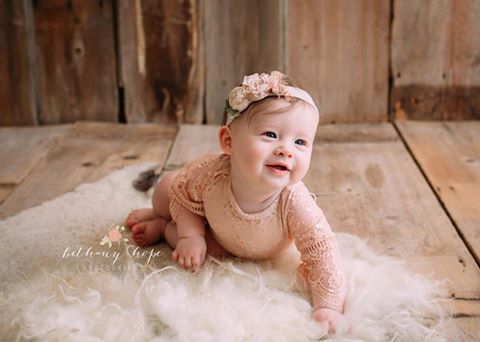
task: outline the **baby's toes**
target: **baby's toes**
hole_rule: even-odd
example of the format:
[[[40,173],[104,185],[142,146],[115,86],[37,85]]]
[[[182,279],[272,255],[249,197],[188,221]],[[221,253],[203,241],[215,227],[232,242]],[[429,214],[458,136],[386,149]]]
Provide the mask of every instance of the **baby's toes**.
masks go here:
[[[146,244],[146,240],[145,239],[141,237],[136,237],[138,238],[132,238],[135,243],[139,246],[142,247]]]
[[[146,225],[143,223],[139,223],[135,225],[131,228],[132,234],[132,238],[136,236],[143,235],[144,235],[145,229],[146,229]]]
[[[125,221],[125,226],[129,228],[133,228],[134,225],[138,223],[139,220],[138,219],[135,214],[135,212],[133,212],[129,214]]]
[[[131,228],[132,233],[131,237],[134,242],[139,246],[144,246],[146,243],[146,238],[144,233],[145,231],[145,224],[140,223],[135,225]]]

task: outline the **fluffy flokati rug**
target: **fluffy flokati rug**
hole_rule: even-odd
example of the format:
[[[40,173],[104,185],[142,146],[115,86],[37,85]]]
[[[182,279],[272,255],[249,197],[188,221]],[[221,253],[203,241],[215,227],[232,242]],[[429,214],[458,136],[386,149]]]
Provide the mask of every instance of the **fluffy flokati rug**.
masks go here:
[[[299,259],[296,250],[290,250],[278,260],[258,263],[235,260],[218,261],[210,257],[201,271],[193,274],[176,267],[170,260],[171,250],[164,243],[145,249],[136,248],[128,239],[129,233],[119,226],[131,209],[150,205],[149,195],[135,191],[131,184],[140,172],[152,166],[143,164],[119,170],[95,183],[81,185],[73,191],[37,207],[26,210],[1,222],[0,278],[2,289],[0,300],[0,340],[103,341],[311,341],[323,338],[333,341],[392,341],[449,340],[456,339],[454,326],[439,307],[437,299],[441,292],[431,281],[409,273],[401,262],[375,253],[359,238],[346,234],[338,234],[348,280],[348,291],[345,315],[351,325],[349,330],[327,337],[323,328],[311,319],[311,307],[305,285],[295,272]]]

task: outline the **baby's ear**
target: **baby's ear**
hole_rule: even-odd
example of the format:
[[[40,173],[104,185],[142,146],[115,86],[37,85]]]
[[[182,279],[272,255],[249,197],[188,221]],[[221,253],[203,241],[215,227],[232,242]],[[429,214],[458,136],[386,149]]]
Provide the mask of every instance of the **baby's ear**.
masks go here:
[[[219,139],[220,145],[224,153],[231,156],[232,142],[231,130],[229,126],[222,126],[219,131]]]

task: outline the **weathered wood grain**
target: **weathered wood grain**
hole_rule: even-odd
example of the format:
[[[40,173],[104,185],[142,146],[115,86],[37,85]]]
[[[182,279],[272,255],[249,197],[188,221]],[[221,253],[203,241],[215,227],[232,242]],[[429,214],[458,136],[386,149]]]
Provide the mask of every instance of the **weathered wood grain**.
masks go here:
[[[32,6],[31,1],[26,0],[18,1],[5,0],[0,2],[0,107],[0,126],[6,125],[10,126],[27,125],[33,125],[37,123],[37,113],[35,103],[35,81],[33,29],[33,25]]]
[[[464,337],[463,341],[467,341],[474,342],[480,340],[480,328],[479,330],[480,322],[480,317],[465,317],[461,318],[457,318],[453,321],[459,329],[464,333]]]
[[[274,70],[284,70],[283,51],[283,28],[284,24],[283,9],[283,1],[271,0],[258,1],[254,0],[233,0],[227,1],[211,0],[204,3],[205,32],[206,93],[205,100],[206,122],[210,124],[219,124],[222,120],[225,101],[229,91],[235,86],[241,83],[244,75],[259,72],[266,72]]]
[[[480,118],[480,26],[477,21],[480,16],[480,0],[466,0],[462,1],[436,0],[403,0],[394,2],[394,17],[392,29],[392,62],[393,84],[391,101],[396,119],[464,119]]]
[[[460,298],[480,298],[480,270],[459,236],[400,139],[374,142],[334,143],[320,141],[315,147],[310,171],[305,180],[310,189],[317,195],[318,201],[334,229],[351,233],[367,239],[376,250],[406,260],[408,266],[425,275],[430,275],[437,279],[451,279],[447,285],[450,295]],[[375,126],[377,130],[395,131],[390,125]],[[319,132],[320,137],[324,127],[320,127]],[[342,130],[343,125],[339,125],[337,130]]]
[[[6,184],[0,184],[0,204],[3,203],[3,202],[8,196],[14,190],[16,186],[14,184],[10,184],[4,185]]]
[[[119,32],[120,73],[125,93],[125,113],[127,122],[199,123],[203,121],[204,64],[203,57],[203,19],[201,15],[202,2],[194,0],[180,2],[164,0],[160,1],[152,0],[120,0],[118,4]]]
[[[48,152],[56,142],[60,138],[66,134],[71,125],[56,125],[55,126],[29,127],[0,128],[0,159],[3,165],[0,169],[0,184],[5,185],[9,184],[14,185],[20,184],[33,168]]]
[[[478,263],[480,264],[480,122],[476,121],[470,122],[408,122],[398,122],[397,124],[409,147],[441,200],[473,253]]]
[[[480,331],[478,328],[480,325],[480,300],[463,300],[457,299],[455,300],[450,300],[441,304],[447,314],[451,314],[453,318],[452,322],[460,332],[460,337],[455,340],[457,341],[476,341],[480,340]]]
[[[43,124],[70,123],[79,120],[118,121],[118,102],[116,76],[116,59],[114,45],[114,21],[112,5],[113,0],[99,1],[55,0],[34,1],[35,32],[36,44],[38,88],[39,122]]]
[[[390,129],[391,124],[387,123],[375,124],[375,125],[364,123],[366,124],[341,124],[340,126],[332,125],[320,125],[316,134],[315,142],[330,143],[360,143],[371,142],[373,143],[398,141],[398,135],[394,130]]]
[[[132,162],[147,161],[156,161],[160,164],[164,163],[176,130],[175,128],[156,125],[123,125],[103,123],[81,122],[75,124],[65,137],[54,146],[32,171],[29,175],[10,195],[0,207],[0,217],[5,217],[53,198],[73,189],[77,185],[83,182],[92,182],[114,170]]]
[[[287,72],[311,93],[322,114],[321,122],[378,122],[387,120],[388,92],[389,27],[390,23],[390,2],[381,0],[342,1],[288,0],[286,43]]]
[[[165,170],[174,170],[180,168],[189,162],[207,153],[221,153],[221,149],[218,140],[218,136],[219,126],[215,125],[202,125],[201,128],[196,125],[181,125],[169,156],[165,165]]]
[[[441,302],[441,306],[449,313],[454,317],[476,317],[480,319],[480,300],[465,300],[457,299],[455,300],[449,300],[445,302]]]

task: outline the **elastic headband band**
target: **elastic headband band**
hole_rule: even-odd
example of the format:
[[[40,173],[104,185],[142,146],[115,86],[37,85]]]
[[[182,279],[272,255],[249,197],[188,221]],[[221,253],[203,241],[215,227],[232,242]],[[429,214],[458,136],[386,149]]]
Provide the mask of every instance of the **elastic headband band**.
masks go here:
[[[226,100],[225,111],[227,115],[226,125],[230,125],[233,120],[239,116],[251,103],[259,101],[270,96],[275,96],[289,98],[293,97],[302,100],[311,106],[319,113],[318,109],[315,104],[312,98],[307,92],[302,89],[285,85],[280,82],[283,74],[277,71],[273,71],[270,75],[264,73],[260,74],[257,73],[244,77],[242,85],[233,89],[230,93],[228,99]]]

